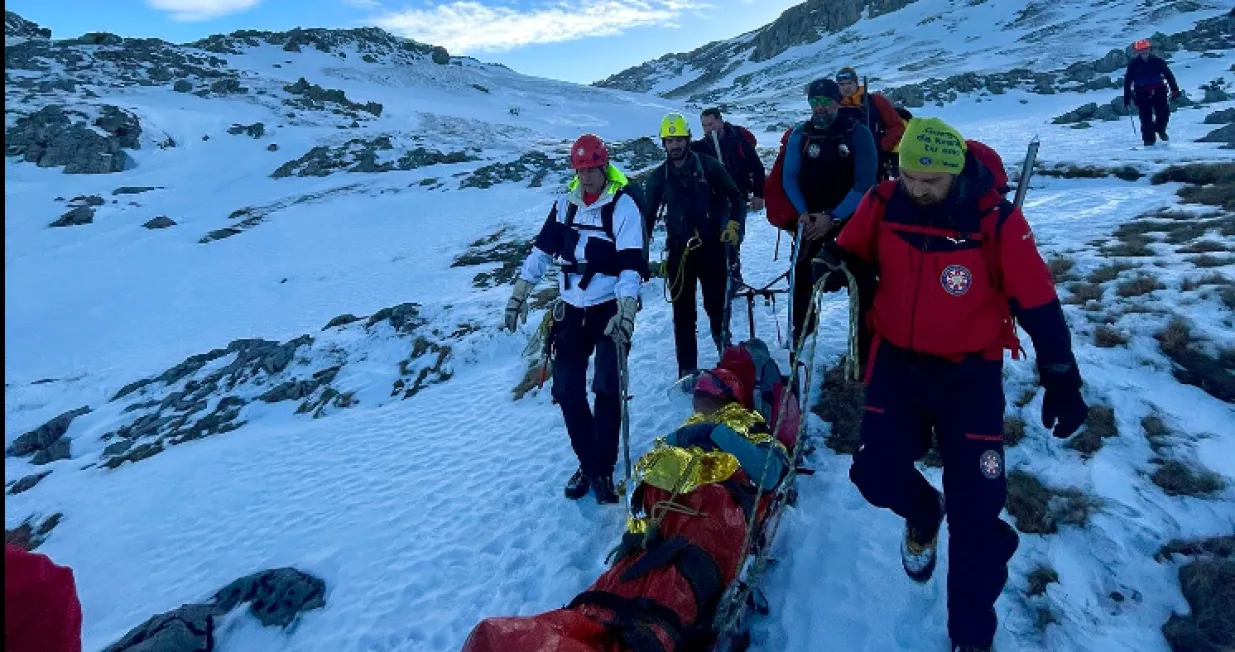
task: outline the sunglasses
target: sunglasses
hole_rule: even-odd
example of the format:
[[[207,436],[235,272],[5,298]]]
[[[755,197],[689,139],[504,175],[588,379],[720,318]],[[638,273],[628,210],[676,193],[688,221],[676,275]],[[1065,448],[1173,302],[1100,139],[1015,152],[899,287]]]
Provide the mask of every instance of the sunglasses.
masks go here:
[[[822,108],[826,108],[837,104],[837,102],[831,98],[827,97],[811,97],[807,99],[812,109]]]

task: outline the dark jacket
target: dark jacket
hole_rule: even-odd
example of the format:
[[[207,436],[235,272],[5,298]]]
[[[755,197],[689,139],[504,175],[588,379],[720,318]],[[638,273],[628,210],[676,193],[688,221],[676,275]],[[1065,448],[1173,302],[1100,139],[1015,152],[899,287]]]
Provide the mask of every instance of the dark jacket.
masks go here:
[[[731,177],[744,195],[763,198],[766,172],[755,148],[742,134],[739,129],[725,122],[724,128],[719,136],[721,151],[720,157]],[[691,151],[713,157],[718,156],[710,136],[704,138],[691,144]]]
[[[1179,94],[1179,89],[1175,77],[1164,60],[1154,55],[1145,58],[1135,57],[1127,66],[1124,83],[1124,96],[1125,102],[1130,101],[1134,89],[1139,93],[1163,87],[1165,81],[1173,94]]]
[[[648,212],[659,217],[661,207],[665,207],[664,218],[671,247],[681,247],[697,233],[703,240],[718,240],[721,232],[730,220],[736,221],[743,230],[746,211],[744,196],[720,162],[711,157],[688,152],[687,159],[681,168],[675,167],[669,160],[663,163],[651,173],[644,184]]]
[[[857,122],[845,112],[841,112],[833,123],[825,129],[818,129],[808,122],[793,130],[785,149],[782,183],[786,195],[799,214],[811,212],[828,212],[836,219],[842,221],[850,217],[867,190],[875,184],[878,165],[878,154],[873,136],[866,126]]]

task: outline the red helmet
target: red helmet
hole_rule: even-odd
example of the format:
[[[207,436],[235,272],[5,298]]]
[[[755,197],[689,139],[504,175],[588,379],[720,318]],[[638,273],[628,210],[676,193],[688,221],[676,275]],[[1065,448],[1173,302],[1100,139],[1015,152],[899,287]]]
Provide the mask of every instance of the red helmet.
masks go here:
[[[1135,42],[1133,46],[1135,51],[1145,51],[1150,49],[1151,47],[1150,41],[1147,39],[1140,39]]]
[[[711,370],[703,371],[697,379],[694,389],[695,396],[707,396],[721,398],[726,398],[737,403],[743,395],[743,386],[737,375],[726,369],[717,368]]]
[[[572,169],[576,170],[597,167],[606,167],[610,161],[607,146],[599,137],[593,134],[584,134],[576,140],[572,148],[570,160]]]

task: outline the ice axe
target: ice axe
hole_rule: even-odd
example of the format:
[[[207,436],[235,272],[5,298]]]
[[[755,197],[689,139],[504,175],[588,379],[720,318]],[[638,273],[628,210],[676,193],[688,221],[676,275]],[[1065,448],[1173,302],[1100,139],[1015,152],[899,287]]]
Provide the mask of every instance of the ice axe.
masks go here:
[[[628,380],[628,367],[627,363],[628,351],[628,344],[615,339],[617,351],[619,376],[619,390],[621,394],[621,438],[624,458],[625,476],[623,480],[622,491],[625,501],[626,513],[630,514],[632,486],[630,486],[632,478],[632,467],[629,443]]]
[[[1018,183],[1014,201],[1014,205],[1018,208],[1022,207],[1032,174],[1040,144],[1039,138],[1035,135],[1032,141],[1029,143],[1025,160],[1022,166],[1020,179]]]

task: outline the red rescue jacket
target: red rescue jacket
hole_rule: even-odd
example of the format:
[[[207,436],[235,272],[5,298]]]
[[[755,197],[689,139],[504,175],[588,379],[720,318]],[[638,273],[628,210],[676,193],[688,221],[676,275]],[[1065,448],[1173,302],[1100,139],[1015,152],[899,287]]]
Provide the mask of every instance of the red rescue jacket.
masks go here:
[[[82,615],[72,571],[68,568],[56,565],[45,555],[28,552],[17,546],[6,543],[4,571],[5,589],[5,652],[80,652]]]
[[[1001,359],[1003,349],[1019,350],[1009,301],[1029,310],[1057,299],[1051,272],[1038,252],[1031,231],[1020,210],[1012,207],[996,189],[992,174],[970,153],[947,201],[927,208],[915,204],[895,181],[884,182],[869,191],[838,238],[836,244],[878,267],[880,276],[870,317],[875,334],[899,347],[952,360],[979,352],[992,359]]]

